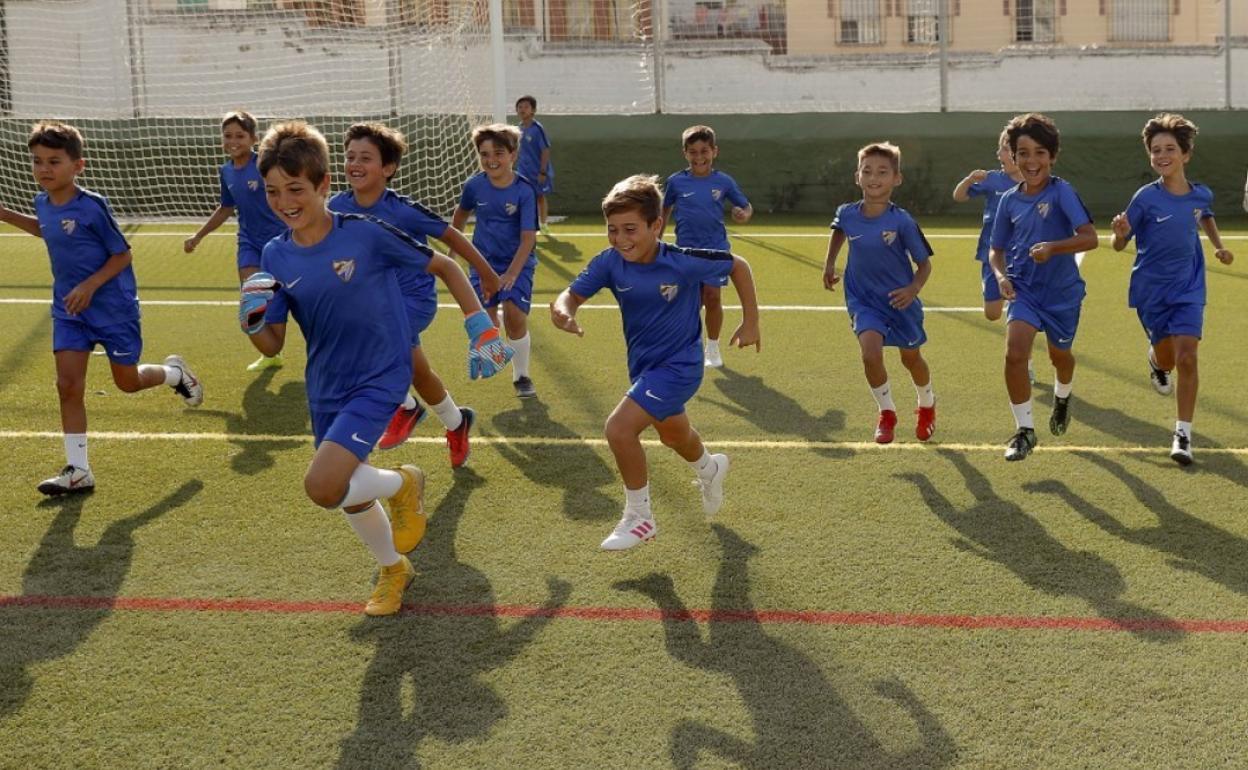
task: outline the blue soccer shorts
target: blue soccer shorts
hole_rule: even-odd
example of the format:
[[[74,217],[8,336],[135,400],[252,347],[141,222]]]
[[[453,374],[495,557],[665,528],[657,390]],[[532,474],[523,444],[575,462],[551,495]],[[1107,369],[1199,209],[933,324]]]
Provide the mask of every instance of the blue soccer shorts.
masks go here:
[[[527,315],[530,311],[535,269],[535,264],[527,264],[517,278],[511,289],[499,292],[492,296],[488,302],[483,297],[478,273],[475,269],[471,269],[469,275],[470,281],[484,308],[490,308],[498,305],[505,301],[510,301],[518,307]],[[507,269],[505,265],[500,271],[497,265],[493,265],[499,276]]]
[[[643,371],[633,382],[626,395],[658,421],[684,412],[686,403],[695,395],[702,381],[704,366],[700,361],[696,364],[667,363]]]
[[[239,270],[249,267],[259,268],[261,264],[261,254],[262,248],[255,245],[249,241],[239,240],[237,254],[237,267]]]
[[[920,347],[926,343],[927,339],[923,325],[924,316],[921,303],[916,299],[906,310],[871,308],[856,308],[850,315],[851,327],[856,337],[868,331],[875,331],[883,336],[885,346],[912,349]]]
[[[96,328],[80,318],[63,319],[53,318],[53,352],[65,350],[91,352],[97,343],[101,345],[112,363],[126,366],[138,364],[142,351],[141,325],[138,319]]]
[[[409,327],[410,344],[413,348],[422,346],[420,335],[432,323],[437,311],[437,296],[436,291],[430,296],[417,298],[404,297],[405,306]]]
[[[402,401],[402,396],[395,397],[377,389],[365,388],[352,393],[339,409],[329,410],[310,408],[315,447],[327,440],[346,448],[362,462],[366,462],[369,455],[383,433],[389,421]]]
[[[1022,295],[1016,295],[1016,299],[1009,301],[1006,322],[1021,321],[1045,333],[1048,343],[1055,348],[1068,351],[1072,346],[1076,335],[1081,309],[1081,303],[1068,308],[1053,310],[1039,307],[1033,300]]]
[[[1151,344],[1156,344],[1167,337],[1176,336],[1190,336],[1200,339],[1203,332],[1203,318],[1204,304],[1184,303],[1183,304],[1161,305],[1137,308],[1137,314]]]

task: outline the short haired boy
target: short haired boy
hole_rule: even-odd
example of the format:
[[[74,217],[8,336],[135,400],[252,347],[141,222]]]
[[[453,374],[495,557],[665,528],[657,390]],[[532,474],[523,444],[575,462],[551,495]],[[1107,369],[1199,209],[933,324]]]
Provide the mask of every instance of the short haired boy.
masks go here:
[[[325,208],[329,184],[329,151],[323,135],[300,120],[272,126],[260,144],[259,165],[270,204],[290,230],[267,244],[262,255],[262,270],[243,284],[239,318],[255,347],[266,355],[276,355],[285,344],[287,317],[293,313],[307,344],[306,387],[316,450],[304,479],[305,492],[314,503],[326,508],[342,507],[349,523],[382,568],[364,612],[372,616],[398,613],[404,589],[415,573],[405,555],[422,540],[426,524],[423,506],[424,473],[412,465],[385,471],[368,464],[368,457],[411,383],[410,327],[395,271],[438,272],[438,263],[454,263],[379,220],[350,214],[332,214]],[[506,364],[496,331],[468,288],[450,286],[460,303],[476,310],[464,320],[470,337],[471,370],[490,375]],[[390,518],[377,500],[382,496],[390,499]]]
[[[902,181],[900,148],[888,142],[869,144],[859,150],[855,181],[864,194],[861,201],[840,205],[833,220],[823,278],[825,289],[832,290],[842,279],[835,266],[840,249],[848,242],[850,248],[844,275],[846,301],[852,329],[860,345],[866,378],[879,410],[874,440],[882,445],[892,442],[898,419],[883,355],[884,346],[898,347],[902,363],[911,375],[918,401],[915,434],[920,441],[927,441],[935,432],[936,409],[929,368],[920,350],[925,341],[922,303],[917,297],[930,276],[932,249],[912,215],[890,201],[892,192]]]
[[[666,182],[663,204],[665,222],[675,220],[676,244],[683,247],[729,251],[731,247],[723,221],[724,205],[731,205],[731,216],[739,225],[748,222],[754,212],[752,206],[733,178],[712,166],[719,153],[713,128],[702,125],[688,127],[682,134],[682,151],[689,165],[686,169],[671,175]],[[724,319],[720,289],[728,284],[726,278],[703,286],[701,291],[702,303],[705,308],[707,336],[705,366],[718,368],[724,364],[718,343]]]
[[[548,215],[548,197],[553,191],[553,183],[555,172],[551,157],[551,144],[542,124],[535,119],[537,104],[536,98],[528,94],[519,98],[515,105],[516,114],[520,120],[521,137],[516,171],[530,180],[535,185],[537,193],[537,204],[540,232],[547,237],[552,237],[547,225]]]
[[[468,179],[452,219],[452,227],[462,231],[470,214],[477,216],[471,242],[500,276],[500,290],[491,297],[485,293],[479,272],[474,268],[469,275],[484,304],[498,326],[498,308],[502,306],[502,326],[514,351],[512,376],[516,395],[522,399],[536,397],[536,390],[530,375],[531,340],[527,325],[537,261],[535,247],[538,227],[535,190],[530,181],[513,170],[521,134],[515,127],[499,124],[476,127],[471,136],[477,149],[481,171]]]
[[[202,404],[203,386],[178,354],[166,357],[163,365],[139,364],[142,348],[139,302],[130,249],[104,197],[78,186],[75,179],[85,168],[82,135],[72,126],[54,120],[35,123],[28,138],[34,177],[43,191],[34,198],[35,217],[0,207],[0,220],[44,240],[52,266],[52,345],[55,361],[66,462],[60,473],[39,483],[38,491],[49,496],[94,491],[95,481],[88,462],[85,381],[91,352],[98,343],[108,356],[113,380],[120,390],[129,393],[168,384],[190,407]]]
[[[390,189],[387,185],[396,172],[407,145],[401,132],[382,124],[368,122],[351,125],[344,134],[345,170],[351,189],[336,193],[328,202],[330,212],[361,214],[377,218],[398,228],[424,246],[429,236],[441,240],[454,252],[464,257],[476,269],[486,298],[498,290],[499,279],[489,264],[462,233],[422,204]],[[423,350],[420,334],[431,324],[437,310],[437,291],[433,274],[399,271],[398,276],[411,330],[412,385],[437,416],[444,426],[452,467],[462,467],[470,453],[469,434],[476,416],[471,408],[457,405],[432,367]],[[379,442],[379,449],[386,450],[402,445],[427,412],[409,390],[403,404],[396,410]],[[447,271],[443,281],[462,283],[470,294],[472,290],[467,278],[457,264],[439,262],[439,268]]]
[[[691,464],[700,486],[704,513],[715,514],[723,503],[724,481],[730,465],[726,454],[709,454],[685,412],[685,405],[698,390],[703,375],[699,291],[703,282],[729,275],[742,301],[743,318],[730,343],[760,348],[758,308],[751,271],[747,261],[726,251],[689,249],[662,242],[661,196],[656,177],[637,175],[617,183],[602,203],[610,248],[596,256],[550,306],[552,321],[559,329],[584,336],[575,316],[578,308],[602,288],[610,289],[619,304],[628,353],[630,388],[607,420],[604,432],[624,482],[626,502],[621,520],[600,546],[607,550],[624,550],[658,534],[651,509],[645,453],[639,435],[652,426],[663,442]]]
[[[1024,180],[1002,196],[991,237],[990,263],[1004,299],[1008,301],[1005,379],[1017,430],[1005,447],[1005,460],[1022,461],[1036,445],[1028,364],[1034,338],[1042,330],[1047,337],[1049,357],[1055,368],[1054,405],[1049,424],[1052,435],[1063,435],[1069,426],[1069,405],[1076,361],[1071,350],[1077,330],[1085,287],[1074,254],[1093,250],[1100,244],[1090,214],[1071,184],[1051,174],[1060,150],[1060,134],[1054,122],[1044,114],[1032,113],[1016,116],[1005,126],[1011,152]]]
[[[997,281],[988,262],[991,235],[1000,199],[1005,192],[1017,186],[1022,180],[1022,176],[1013,160],[1006,132],[1002,130],[999,138],[997,154],[1001,169],[988,171],[977,169],[972,171],[958,183],[953,192],[953,199],[958,202],[966,202],[975,197],[983,198],[983,211],[981,231],[974,256],[981,266],[981,280],[984,312],[986,319],[994,321],[1001,317],[1004,305]]]
[[[1192,463],[1191,436],[1198,385],[1197,351],[1203,332],[1203,316],[1206,299],[1205,261],[1200,236],[1202,228],[1213,244],[1217,260],[1230,265],[1234,255],[1224,247],[1211,209],[1213,194],[1206,185],[1187,181],[1186,168],[1191,159],[1198,128],[1182,115],[1165,113],[1146,121],[1142,134],[1145,148],[1158,179],[1138,189],[1126,210],[1112,219],[1113,249],[1121,252],[1134,236],[1137,245],[1129,286],[1128,305],[1135,308],[1149,341],[1148,360],[1153,388],[1162,395],[1176,394],[1178,414],[1171,445],[1171,458],[1184,466]],[[1171,382],[1171,371],[1178,367],[1177,386]]]
[[[256,119],[244,110],[228,112],[220,121],[222,146],[229,160],[219,168],[220,204],[196,233],[184,241],[184,252],[192,253],[204,237],[215,230],[236,212],[239,218],[237,237],[237,269],[240,284],[260,269],[260,257],[265,243],[286,231],[286,227],[269,206],[265,197],[263,181],[257,167],[257,158],[253,148],[258,140]],[[262,357],[246,366],[248,371],[282,367],[282,357]]]

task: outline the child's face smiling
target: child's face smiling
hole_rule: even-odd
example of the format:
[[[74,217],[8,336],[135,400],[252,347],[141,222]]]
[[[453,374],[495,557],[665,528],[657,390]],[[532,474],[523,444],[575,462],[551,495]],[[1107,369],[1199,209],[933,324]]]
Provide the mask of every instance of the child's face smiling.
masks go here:
[[[480,144],[478,151],[480,166],[482,170],[492,182],[505,182],[510,176],[515,157],[515,153],[489,139],[485,139]]]
[[[1154,136],[1150,141],[1148,148],[1151,167],[1164,179],[1169,179],[1184,172],[1184,168],[1191,158],[1191,153],[1182,151],[1175,136],[1167,131]]]
[[[236,123],[231,122],[222,129],[222,148],[232,160],[241,161],[249,157],[256,138]]]
[[[315,228],[323,223],[326,215],[325,200],[329,185],[329,177],[325,177],[319,185],[314,185],[305,175],[290,176],[278,166],[274,166],[265,176],[266,199],[270,207],[295,235],[309,232],[309,228]],[[297,237],[297,241],[306,240]]]
[[[608,239],[611,246],[628,262],[640,262],[649,261],[656,251],[662,222],[661,216],[653,222],[647,223],[639,209],[630,209],[625,211],[617,212],[606,217]]]
[[[705,141],[699,140],[690,143],[684,147],[683,153],[688,163],[692,174],[699,177],[708,176],[712,170],[713,163],[718,153],[718,148]]]
[[[863,192],[864,198],[869,203],[885,202],[889,200],[893,191],[901,182],[901,174],[893,168],[891,159],[875,154],[864,157],[860,163],[855,175],[856,182]]]
[[[1026,190],[1034,193],[1044,188],[1051,176],[1056,157],[1050,153],[1048,149],[1029,136],[1021,136],[1016,140],[1014,158],[1023,177]]]
[[[345,154],[345,169],[348,181],[353,191],[357,193],[373,193],[382,191],[396,170],[393,164],[382,164],[380,150],[368,138],[353,139],[347,146]]]

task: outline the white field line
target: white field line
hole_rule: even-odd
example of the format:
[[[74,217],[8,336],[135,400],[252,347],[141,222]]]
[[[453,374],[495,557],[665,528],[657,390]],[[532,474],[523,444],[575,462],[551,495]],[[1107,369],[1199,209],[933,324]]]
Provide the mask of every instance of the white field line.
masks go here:
[[[815,238],[824,240],[828,239],[828,231],[823,229],[816,232],[794,233],[756,233],[729,230],[729,235],[759,239]],[[186,231],[139,231],[127,234],[126,238],[147,237],[188,237],[194,233],[190,229]],[[977,232],[965,234],[941,233],[924,234],[928,240],[953,239],[975,240],[980,236]],[[606,240],[605,231],[593,231],[591,232],[555,232],[556,238],[600,238]],[[236,232],[214,232],[205,237],[212,238],[221,237],[236,238]],[[1223,241],[1233,241],[1248,240],[1248,235],[1222,235]],[[0,237],[31,237],[25,233],[11,232],[0,232]],[[1107,242],[1112,241],[1112,235],[1101,235],[1100,239]],[[1202,234],[1202,239],[1208,241],[1207,237]]]
[[[871,442],[837,441],[718,439],[713,442],[715,447],[742,449],[772,449],[787,450],[838,449],[860,451],[930,451],[941,449],[965,452],[1002,452],[1001,444],[939,443],[897,443],[882,445]],[[89,436],[94,440],[139,441],[217,441],[244,443],[279,442],[312,443],[312,435],[210,433],[206,432],[138,432],[92,431]],[[602,438],[581,438],[473,436],[473,444],[536,446],[578,446],[607,447],[607,441]],[[1156,454],[1164,450],[1152,446],[1065,445],[1061,446],[1039,445],[1032,451],[1043,453]],[[62,433],[54,431],[28,431],[0,430],[0,439],[62,439]],[[1201,447],[1199,451],[1204,454],[1248,455],[1248,447]],[[441,437],[411,437],[409,443],[443,446],[446,440]],[[660,447],[661,441],[651,439],[641,441],[645,446]]]
[[[237,308],[238,304],[237,300],[140,300],[141,306],[196,306]],[[847,312],[847,308],[843,306],[805,305],[760,305],[758,309],[768,311],[821,312]],[[982,307],[938,307],[924,306],[925,313],[982,313]],[[0,298],[0,305],[48,305],[50,300],[43,298]],[[616,304],[583,304],[580,309],[599,310],[619,310]],[[459,308],[455,303],[439,303],[438,307],[442,309]],[[724,308],[730,310],[741,310],[741,305],[725,305]]]

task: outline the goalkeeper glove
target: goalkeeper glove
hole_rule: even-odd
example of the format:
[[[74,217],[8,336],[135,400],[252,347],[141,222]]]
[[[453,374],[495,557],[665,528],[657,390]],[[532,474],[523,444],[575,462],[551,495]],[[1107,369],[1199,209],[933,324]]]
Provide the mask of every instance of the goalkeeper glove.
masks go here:
[[[246,279],[241,288],[239,319],[241,327],[247,334],[252,335],[259,333],[265,325],[265,315],[270,301],[281,285],[270,273],[256,272]]]
[[[503,342],[488,313],[483,310],[465,318],[464,325],[469,338],[468,362],[470,379],[487,378],[501,371],[513,357],[513,350]]]

